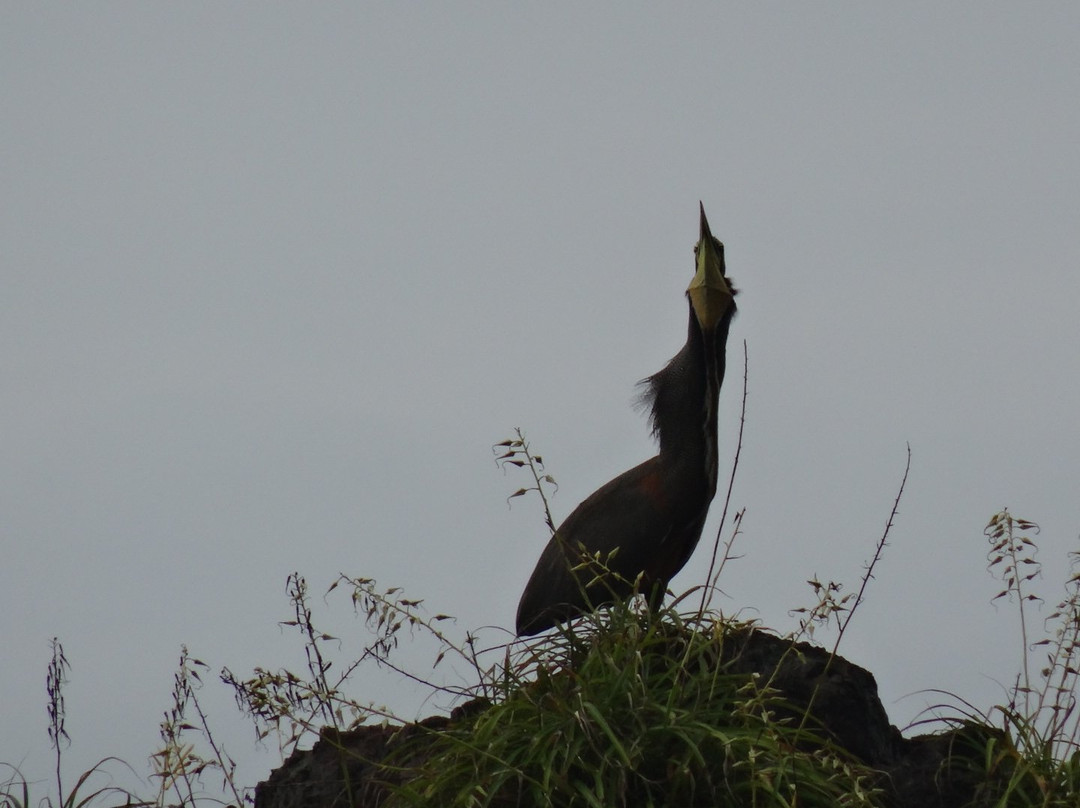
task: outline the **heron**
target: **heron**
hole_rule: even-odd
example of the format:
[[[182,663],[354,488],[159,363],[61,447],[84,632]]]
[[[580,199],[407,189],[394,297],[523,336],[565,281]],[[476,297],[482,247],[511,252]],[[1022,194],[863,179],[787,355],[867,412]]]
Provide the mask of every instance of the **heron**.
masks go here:
[[[579,504],[555,531],[541,555],[520,599],[516,619],[517,635],[530,636],[641,591],[655,610],[663,600],[669,580],[687,563],[700,538],[717,485],[718,464],[717,405],[725,370],[725,351],[730,324],[736,311],[734,287],[726,274],[723,243],[713,237],[701,203],[699,240],[694,248],[696,271],[686,292],[689,310],[687,342],[662,370],[643,380],[642,401],[649,411],[651,430],[660,447],[657,455],[612,479]]]

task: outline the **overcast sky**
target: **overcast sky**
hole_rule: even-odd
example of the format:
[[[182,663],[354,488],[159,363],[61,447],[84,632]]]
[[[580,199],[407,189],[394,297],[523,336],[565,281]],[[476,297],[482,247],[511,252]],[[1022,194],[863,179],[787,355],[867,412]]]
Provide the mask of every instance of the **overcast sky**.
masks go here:
[[[215,670],[299,665],[299,646],[276,625],[290,616],[284,579],[298,569],[318,594],[341,572],[374,577],[459,618],[454,630],[512,626],[517,599],[547,537],[538,502],[505,498],[525,481],[494,466],[490,446],[521,425],[561,486],[552,504],[559,519],[601,483],[655,453],[643,416],[632,408],[635,382],[658,369],[682,346],[700,199],[741,291],[721,409],[722,462],[730,466],[738,424],[743,339],[750,355],[746,436],[732,506],[748,510],[719,606],[784,633],[796,625],[788,610],[813,602],[806,578],[836,579],[853,590],[887,519],[911,443],[912,471],[885,557],[840,652],[875,673],[890,718],[902,727],[946,690],[988,709],[1020,667],[1014,611],[988,602],[999,588],[986,574],[984,523],[1002,506],[1040,523],[1045,597],[1056,599],[1080,531],[1080,5],[667,4],[642,6],[477,4],[290,5],[18,4],[0,9],[2,127],[0,216],[0,543],[0,757],[36,780],[49,774],[44,683],[51,636],[60,637],[73,668],[66,692],[73,773],[115,754],[145,773],[182,643]],[[203,696],[247,783],[264,778],[277,756],[254,750],[249,730],[211,675]],[[437,710],[418,689],[372,672],[352,692],[411,716]],[[366,637],[343,598],[325,607],[347,658]],[[673,588],[700,583],[709,560],[705,540]]]

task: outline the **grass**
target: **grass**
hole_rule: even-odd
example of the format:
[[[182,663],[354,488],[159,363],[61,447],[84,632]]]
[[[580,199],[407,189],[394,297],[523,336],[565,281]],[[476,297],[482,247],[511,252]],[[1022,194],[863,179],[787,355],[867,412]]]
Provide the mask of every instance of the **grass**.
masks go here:
[[[996,706],[986,713],[966,714],[965,719],[1001,728],[1002,740],[988,742],[983,750],[988,793],[996,806],[1038,806],[1072,808],[1080,804],[1080,715],[1077,711],[1077,685],[1080,674],[1080,552],[1070,552],[1070,573],[1066,581],[1064,595],[1044,621],[1042,637],[1033,641],[1029,606],[1041,600],[1029,587],[1042,572],[1034,537],[1040,531],[1037,523],[1013,516],[1006,508],[992,517],[983,531],[989,542],[988,568],[1004,585],[993,600],[1007,599],[1016,605],[1022,664],[1006,704]],[[1032,663],[1040,664],[1037,675],[1031,674]]]
[[[768,683],[729,671],[727,646],[742,628],[710,616],[702,620],[667,607],[658,614],[621,604],[557,632],[551,639],[526,644],[504,670],[494,704],[471,718],[416,741],[428,747],[423,765],[394,795],[391,805],[495,806],[510,805],[605,806],[726,805],[787,806],[873,805],[872,774],[812,729],[777,715],[780,705]]]

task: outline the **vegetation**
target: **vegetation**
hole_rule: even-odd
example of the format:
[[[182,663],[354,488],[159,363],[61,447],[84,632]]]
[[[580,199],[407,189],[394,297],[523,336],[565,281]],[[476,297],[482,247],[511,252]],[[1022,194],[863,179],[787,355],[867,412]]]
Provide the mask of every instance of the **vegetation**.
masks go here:
[[[700,622],[666,609],[657,618],[616,605],[605,620],[594,616],[539,647],[534,646],[508,670],[496,702],[470,719],[433,734],[426,759],[412,778],[397,789],[392,805],[478,805],[635,806],[701,805],[812,806],[873,805],[872,772],[809,728],[777,715],[778,703],[768,683],[726,670],[724,648],[736,628],[709,617]]]
[[[1006,509],[992,516],[984,531],[990,543],[988,567],[1005,585],[993,600],[1008,599],[1016,604],[1021,648],[1021,669],[1011,690],[1007,704],[994,707],[985,715],[971,710],[964,717],[968,722],[998,727],[1003,735],[989,739],[980,751],[985,762],[986,790],[996,800],[991,804],[1003,806],[1073,806],[1080,804],[1080,716],[1077,712],[1077,685],[1080,674],[1080,552],[1070,552],[1070,573],[1065,586],[1065,595],[1046,619],[1044,636],[1033,642],[1028,605],[1041,599],[1030,591],[1029,584],[1042,573],[1036,557],[1038,547],[1033,537],[1039,530],[1037,523],[1015,517]],[[1030,665],[1042,657],[1038,677],[1031,676]]]
[[[472,632],[458,643],[443,630],[447,616],[430,613],[398,589],[380,590],[373,580],[341,575],[326,592],[345,594],[372,637],[356,660],[335,660],[336,638],[318,627],[305,578],[294,572],[286,583],[293,616],[281,624],[299,635],[306,653],[306,671],[258,669],[245,678],[224,669],[220,675],[264,740],[275,739],[284,754],[326,734],[396,717],[351,695],[351,682],[363,664],[386,666],[472,708],[446,724],[425,729],[383,762],[390,788],[388,804],[404,806],[654,806],[699,804],[737,806],[881,806],[880,777],[821,731],[808,708],[794,713],[771,682],[733,671],[726,648],[747,628],[709,609],[717,578],[732,555],[743,515],[734,516],[726,544],[717,538],[709,580],[652,615],[639,598],[578,620],[541,639],[484,647]],[[956,735],[957,756],[979,768],[978,805],[1063,807],[1080,805],[1080,715],[1077,711],[1077,682],[1080,675],[1080,552],[1074,554],[1065,593],[1039,633],[1033,623],[1031,581],[1040,574],[1035,523],[1001,510],[987,524],[988,568],[1003,583],[998,598],[1015,604],[1022,664],[1006,703],[981,714],[972,707],[939,707],[930,721],[965,729]],[[210,666],[181,650],[170,706],[160,725],[161,746],[151,757],[157,793],[142,797],[112,785],[106,769],[123,763],[106,757],[69,786],[61,776],[62,751],[67,745],[63,688],[71,669],[60,642],[55,639],[47,676],[48,733],[57,761],[50,794],[38,796],[17,769],[7,764],[0,786],[0,808],[241,805],[254,801],[252,791],[236,781],[236,765],[216,740],[197,696]],[[830,663],[887,543],[887,526],[855,595],[844,595],[836,583],[811,580],[817,603],[796,613],[798,628],[787,639],[790,653],[822,623],[834,623],[840,636],[830,651]],[[436,667],[451,659],[471,672],[472,684],[458,688],[433,683],[397,664],[394,651],[405,636],[434,641]],[[537,492],[547,508],[545,489],[555,483],[520,433],[495,447],[500,460],[530,473],[530,484],[512,496]]]

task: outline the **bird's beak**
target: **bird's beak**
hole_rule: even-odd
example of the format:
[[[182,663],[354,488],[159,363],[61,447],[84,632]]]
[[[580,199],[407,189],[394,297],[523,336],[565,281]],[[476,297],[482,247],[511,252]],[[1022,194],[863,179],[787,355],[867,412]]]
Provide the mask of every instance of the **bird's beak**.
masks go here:
[[[701,327],[705,330],[712,330],[734,305],[734,292],[725,275],[724,249],[723,244],[712,236],[706,217],[703,205],[701,205],[700,238],[695,248],[696,262],[696,273],[687,290],[691,305]]]

